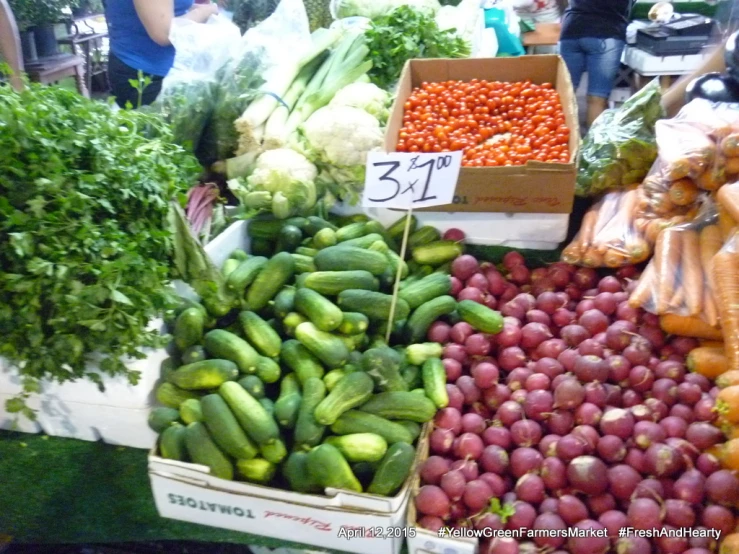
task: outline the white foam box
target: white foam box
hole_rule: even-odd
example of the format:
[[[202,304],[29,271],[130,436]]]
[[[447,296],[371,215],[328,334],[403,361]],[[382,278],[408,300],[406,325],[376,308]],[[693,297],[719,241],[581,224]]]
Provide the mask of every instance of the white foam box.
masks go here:
[[[427,424],[421,434],[412,471],[398,494],[392,498],[326,488],[326,495],[309,495],[247,483],[224,480],[210,475],[208,467],[160,458],[154,449],[149,456],[149,476],[156,506],[160,516],[195,523],[274,538],[315,547],[361,554],[398,554],[407,538],[406,516],[411,486],[416,474],[421,453],[428,451],[427,440],[429,429]]]
[[[32,433],[44,432],[48,435],[92,441],[102,440],[110,444],[146,449],[151,449],[156,443],[157,434],[149,428],[147,421],[151,409],[155,402],[154,393],[162,361],[169,356],[164,349],[157,350],[146,349],[147,358],[140,360],[130,360],[126,365],[131,369],[140,373],[139,383],[131,386],[126,377],[103,377],[106,391],[102,392],[90,380],[82,379],[72,382],[58,383],[47,380],[41,381],[41,394],[33,394],[26,404],[37,412],[37,421],[33,422],[24,417],[9,413],[5,410],[5,402],[22,391],[19,375],[0,357],[0,429]],[[230,227],[204,248],[219,268],[233,249],[247,247],[246,222],[238,222]],[[192,292],[186,284],[179,282],[174,285],[180,294],[192,296]],[[163,329],[162,319],[151,322],[152,327]],[[88,364],[89,371],[96,371],[96,365],[93,361]]]
[[[648,76],[671,75],[683,75],[688,74],[699,68],[710,53],[707,51],[693,55],[657,56],[651,54],[634,46],[627,46],[624,50],[622,57],[622,63],[641,75]]]

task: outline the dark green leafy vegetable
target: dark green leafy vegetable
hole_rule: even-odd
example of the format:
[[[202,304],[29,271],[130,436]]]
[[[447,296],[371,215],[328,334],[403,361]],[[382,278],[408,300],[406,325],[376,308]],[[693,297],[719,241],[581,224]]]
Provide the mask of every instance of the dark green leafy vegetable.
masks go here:
[[[406,61],[415,58],[464,58],[469,57],[471,50],[469,43],[457,35],[455,29],[440,30],[434,18],[405,5],[375,20],[365,33],[370,51],[369,58],[374,65],[368,74],[372,82],[383,89],[389,89],[397,82]]]
[[[21,94],[8,87],[0,87],[0,354],[16,368],[25,384],[25,394],[11,401],[9,409],[32,416],[23,399],[38,388],[38,378],[65,381],[86,377],[102,385],[102,375],[87,372],[86,363],[94,352],[103,375],[125,375],[134,383],[139,376],[125,367],[122,357],[144,358],[141,347],[159,347],[167,342],[154,330],[146,328],[150,321],[173,305],[173,291],[169,288],[172,236],[167,225],[168,201],[194,184],[199,170],[195,159],[173,143],[170,129],[157,116],[131,111],[112,112],[111,107],[60,88],[31,85]]]
[[[661,104],[661,90],[657,79],[630,98],[618,109],[605,111],[592,125],[581,146],[579,158],[579,166],[576,190],[577,196],[595,196],[608,189],[621,188],[641,182],[649,171],[657,155],[656,137],[654,128],[656,121],[664,116]]]

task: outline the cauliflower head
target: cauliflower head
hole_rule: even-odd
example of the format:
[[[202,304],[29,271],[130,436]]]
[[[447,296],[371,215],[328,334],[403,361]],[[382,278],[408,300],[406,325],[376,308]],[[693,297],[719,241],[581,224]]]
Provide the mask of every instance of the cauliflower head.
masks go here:
[[[392,98],[390,94],[374,84],[367,82],[355,82],[339,90],[328,106],[345,106],[359,108],[365,111],[376,118],[382,126],[386,123],[389,116],[389,109]]]

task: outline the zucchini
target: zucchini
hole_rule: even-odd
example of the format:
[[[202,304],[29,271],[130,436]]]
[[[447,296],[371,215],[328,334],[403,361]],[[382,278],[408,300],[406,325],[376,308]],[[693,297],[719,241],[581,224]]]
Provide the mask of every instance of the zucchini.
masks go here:
[[[358,410],[350,410],[342,414],[331,426],[331,431],[338,435],[344,435],[358,433],[373,433],[379,435],[385,439],[388,444],[393,444],[397,442],[404,442],[412,444],[416,437],[399,422],[394,422],[380,416]]]
[[[283,320],[288,314],[294,310],[294,300],[296,292],[295,288],[289,286],[282,289],[277,295],[274,300],[273,309],[275,316]]]
[[[328,247],[336,245],[338,241],[336,236],[336,232],[332,229],[327,226],[316,233],[313,238],[313,243],[318,250]]]
[[[403,485],[410,474],[415,458],[415,449],[410,445],[403,443],[396,443],[389,447],[379,466],[376,471],[373,479],[367,490],[368,493],[384,496],[391,496],[397,493]]]
[[[247,306],[254,311],[258,311],[264,308],[284,286],[293,278],[295,271],[295,263],[291,255],[286,252],[281,252],[272,257],[264,266],[259,274],[247,291],[246,298]]]
[[[201,401],[197,399],[188,399],[181,404],[179,411],[180,417],[185,424],[189,424],[195,422],[203,421]]]
[[[456,309],[457,303],[453,297],[449,296],[439,296],[419,306],[411,315],[406,324],[406,342],[411,343],[416,343],[426,338],[428,330],[432,323],[444,315],[448,315]]]
[[[261,357],[257,364],[256,371],[256,376],[260,378],[264,383],[271,384],[277,382],[281,375],[281,369],[279,364],[274,359],[265,357]]]
[[[295,331],[295,335],[299,342],[309,351],[313,354],[330,369],[338,368],[345,364],[349,355],[349,350],[341,339],[329,333],[320,330],[311,322],[299,324]]]
[[[288,373],[282,380],[280,384],[280,394],[274,406],[274,416],[280,426],[287,429],[294,429],[301,403],[301,396],[300,389],[297,377],[295,373]]]
[[[289,336],[295,336],[295,331],[297,326],[308,321],[306,317],[299,313],[295,312],[292,312],[286,315],[282,323],[285,334]],[[284,349],[284,343],[282,348]]]
[[[418,225],[418,221],[416,216],[411,215],[410,217],[404,216],[396,221],[387,228],[387,232],[395,241],[402,241],[405,232],[405,228],[408,223],[410,227],[409,232],[409,236],[412,236]]]
[[[339,332],[346,335],[353,335],[366,332],[369,326],[369,320],[366,315],[358,312],[344,312],[342,318],[341,324],[338,328]]]
[[[406,359],[408,363],[412,365],[421,366],[430,358],[439,358],[442,356],[443,348],[439,343],[427,342],[428,343],[412,344],[406,347]]]
[[[215,443],[223,452],[237,459],[249,459],[255,457],[258,452],[256,445],[249,439],[224,400],[219,394],[210,394],[202,398],[201,403],[203,422]]]
[[[408,391],[406,382],[402,378],[400,371],[403,361],[402,357],[398,352],[387,346],[367,349],[363,354],[363,358],[362,363],[364,371],[373,379],[375,387],[378,391]]]
[[[177,409],[166,407],[157,407],[152,410],[149,415],[147,421],[149,426],[154,432],[161,433],[173,424],[178,422],[180,418],[180,413]]]
[[[260,256],[254,256],[244,261],[228,276],[226,285],[228,289],[242,298],[247,287],[251,285],[268,261],[266,257]]]
[[[433,299],[444,295],[448,295],[451,289],[451,279],[449,275],[444,275],[436,273],[431,274],[413,282],[404,288],[399,292],[399,296],[407,302],[411,309],[415,309]]]
[[[265,391],[264,382],[256,375],[248,375],[238,380],[238,383],[252,396],[257,399],[265,398]]]
[[[182,352],[202,342],[205,322],[205,317],[202,311],[197,308],[192,307],[187,309],[180,313],[176,320],[173,335],[176,347]]]
[[[279,356],[282,344],[281,338],[271,325],[257,314],[251,311],[242,311],[239,315],[239,322],[244,333],[249,342],[264,356],[272,358]]]
[[[296,448],[307,450],[320,443],[325,431],[325,426],[317,422],[314,415],[317,406],[322,402],[326,395],[326,389],[322,380],[315,377],[309,377],[303,385],[303,396],[295,427],[294,439]]]
[[[233,480],[233,467],[230,461],[218,447],[205,426],[202,422],[194,422],[187,426],[185,432],[185,442],[190,459],[195,463],[209,467],[212,475],[222,479]]]
[[[338,242],[342,242],[364,236],[368,233],[365,222],[355,222],[343,226],[336,231],[336,237]]]
[[[462,320],[468,323],[475,329],[481,332],[491,334],[497,334],[501,332],[503,328],[503,318],[500,313],[474,301],[470,300],[461,300],[457,306],[457,311]]]
[[[345,376],[338,381],[331,392],[321,402],[315,409],[314,418],[320,425],[332,425],[341,414],[365,403],[373,395],[374,383],[370,376],[362,372],[356,372]]]
[[[299,227],[290,224],[286,224],[281,229],[278,235],[276,250],[279,252],[292,252],[301,245],[303,238],[303,234]]]
[[[307,468],[307,461],[308,453],[301,451],[295,451],[291,453],[283,467],[282,472],[289,485],[290,490],[301,493],[321,492],[321,488],[310,479]]]
[[[274,464],[262,458],[254,458],[246,460],[236,460],[236,469],[243,478],[248,481],[263,485],[267,484],[273,479],[277,469]]]
[[[244,250],[239,248],[233,250],[229,256],[229,259],[233,259],[236,260],[240,262],[244,261],[249,258],[249,254]]]
[[[181,461],[187,461],[187,450],[185,442],[185,436],[186,428],[178,423],[174,423],[163,431],[159,438],[159,453],[163,458]]]
[[[441,409],[447,407],[449,403],[449,399],[446,387],[446,372],[443,364],[441,360],[437,358],[432,358],[424,362],[422,369],[422,380],[426,396],[433,401],[437,408]]]
[[[418,246],[412,249],[412,254],[413,260],[422,265],[438,266],[451,261],[462,255],[464,251],[463,245],[454,241],[447,241],[441,240]]]
[[[317,269],[321,271],[364,270],[374,275],[378,276],[383,274],[389,265],[387,258],[380,253],[353,246],[348,246],[336,245],[338,246],[329,247],[319,251],[314,258]]]
[[[295,269],[297,273],[306,273],[315,272],[316,268],[313,257],[292,253],[292,256],[295,263]]]
[[[425,396],[412,392],[384,392],[375,395],[359,408],[360,410],[393,420],[408,420],[423,423],[432,420],[436,412],[436,407],[432,401]]]
[[[199,399],[200,395],[194,392],[188,390],[184,390],[176,386],[170,382],[164,382],[157,387],[155,395],[158,402],[167,407],[171,408],[178,409],[183,402],[188,399]]]
[[[237,383],[233,382],[226,382],[219,389],[219,394],[223,397],[241,426],[256,443],[260,446],[271,443],[280,438],[279,429],[273,418],[269,415],[261,404]]]
[[[296,292],[295,299],[295,308],[309,319],[320,330],[329,332],[338,328],[343,320],[343,313],[335,304],[319,293],[309,288],[301,288]]]
[[[328,488],[343,489],[361,493],[362,489],[361,485],[352,471],[347,461],[336,447],[329,444],[323,444],[314,448],[308,453],[306,466],[311,480],[314,481],[324,488]]]
[[[181,360],[183,365],[205,360],[207,356],[205,349],[200,345],[196,345],[189,348],[182,353]]]
[[[282,440],[278,440],[271,444],[262,446],[260,449],[261,456],[266,460],[273,464],[280,464],[287,456],[287,450],[285,445]]]
[[[411,250],[417,247],[437,241],[441,239],[441,234],[437,229],[431,226],[422,226],[413,232],[410,236],[408,242],[408,246]]]
[[[281,359],[284,364],[294,371],[299,383],[304,386],[308,378],[313,377],[320,379],[324,376],[325,370],[317,358],[302,344],[296,340],[288,340],[283,345]]]
[[[345,311],[357,312],[362,313],[372,320],[383,322],[389,320],[393,297],[383,293],[361,290],[345,290],[338,295],[338,306]],[[394,321],[399,321],[406,320],[410,314],[410,308],[405,300],[398,298],[395,309]]]
[[[381,460],[384,456],[388,448],[388,444],[382,436],[372,433],[357,433],[348,435],[328,437],[325,442],[337,448],[348,462],[376,462]]]
[[[237,259],[233,258],[229,258],[222,264],[221,271],[224,277],[226,278],[240,265],[241,261]]]
[[[232,381],[237,378],[239,373],[237,365],[230,360],[220,359],[211,359],[193,363],[181,367],[169,375],[168,380],[177,387],[187,390],[204,390],[216,388],[228,381]]]
[[[212,356],[223,359],[230,360],[236,364],[241,372],[246,373],[254,373],[260,356],[258,352],[245,340],[233,333],[222,329],[214,329],[206,334],[204,338],[204,345],[207,352]]]
[[[370,272],[363,270],[354,270],[350,271],[321,271],[309,274],[302,278],[302,286],[308,288],[325,295],[334,296],[345,290],[352,289],[360,289],[374,291],[379,290],[379,282]]]

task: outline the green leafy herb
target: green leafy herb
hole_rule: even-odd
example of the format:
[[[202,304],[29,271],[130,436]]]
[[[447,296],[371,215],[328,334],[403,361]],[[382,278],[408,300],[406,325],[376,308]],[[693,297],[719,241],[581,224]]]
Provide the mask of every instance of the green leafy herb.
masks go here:
[[[440,30],[434,18],[405,5],[396,9],[389,14],[374,20],[366,32],[370,50],[369,59],[374,63],[369,73],[371,81],[382,88],[389,89],[396,83],[407,60],[418,58],[464,58],[470,55],[471,49],[467,41],[458,36],[455,29]]]
[[[86,376],[102,388],[103,375],[125,375],[134,383],[139,376],[125,367],[124,357],[144,358],[141,348],[163,346],[165,339],[147,325],[172,305],[175,299],[167,284],[171,276],[172,235],[166,222],[170,199],[193,184],[199,170],[195,159],[173,144],[171,132],[159,117],[125,110],[114,113],[109,105],[92,101],[60,88],[31,85],[19,94],[9,87],[0,87],[0,355],[19,371],[25,390],[23,397],[9,406],[15,412],[28,413],[22,400],[37,388],[39,379],[46,378],[62,382]],[[89,373],[87,365],[93,357],[101,373]]]
[[[488,510],[487,508],[487,512],[496,515],[500,517],[502,523],[505,524],[511,516],[512,517],[515,513],[515,508],[510,504],[502,505],[498,498],[491,498]]]

